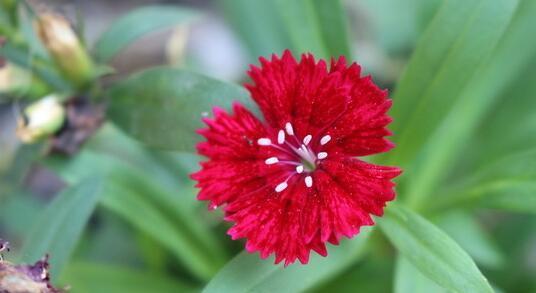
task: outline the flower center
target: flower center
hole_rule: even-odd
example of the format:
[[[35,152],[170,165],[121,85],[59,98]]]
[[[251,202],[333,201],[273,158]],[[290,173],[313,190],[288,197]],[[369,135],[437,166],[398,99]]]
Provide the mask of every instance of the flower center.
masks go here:
[[[317,152],[314,150],[321,148],[331,140],[331,135],[326,135],[322,136],[318,144],[312,144],[313,140],[313,136],[309,134],[300,139],[295,133],[291,123],[286,123],[284,129],[279,130],[277,134],[277,144],[274,144],[270,138],[261,138],[257,140],[258,145],[263,146],[272,147],[280,151],[280,155],[268,158],[264,162],[268,165],[279,164],[287,166],[290,165],[294,167],[289,173],[286,179],[274,187],[276,192],[281,192],[287,188],[289,179],[296,175],[302,177],[305,185],[310,189],[313,185],[313,179],[311,174],[322,160],[328,157],[328,153],[323,151]]]

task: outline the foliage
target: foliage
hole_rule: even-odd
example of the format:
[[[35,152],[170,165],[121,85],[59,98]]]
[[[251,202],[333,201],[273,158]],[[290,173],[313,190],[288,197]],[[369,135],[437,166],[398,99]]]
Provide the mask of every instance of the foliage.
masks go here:
[[[46,85],[46,92],[59,94],[67,104],[82,96],[92,105],[106,105],[103,122],[73,156],[44,154],[45,143],[31,147],[18,145],[14,152],[0,151],[0,231],[21,244],[15,251],[17,261],[32,263],[47,253],[51,255],[53,281],[71,285],[73,292],[268,292],[354,292],[389,291],[400,292],[530,292],[536,290],[535,269],[526,259],[535,252],[536,222],[536,118],[536,38],[532,37],[536,21],[536,0],[449,0],[435,1],[415,0],[399,11],[397,0],[359,1],[296,0],[220,0],[216,6],[243,45],[251,60],[290,48],[294,53],[311,52],[322,59],[344,55],[350,60],[367,60],[367,44],[389,61],[405,61],[405,69],[396,80],[381,80],[391,89],[394,141],[398,146],[389,153],[368,159],[404,168],[404,173],[397,182],[397,200],[387,206],[385,217],[374,219],[379,224],[330,248],[328,257],[313,256],[308,265],[295,264],[285,268],[241,250],[241,243],[229,241],[219,215],[208,214],[204,203],[198,202],[189,175],[198,165],[194,145],[202,138],[195,133],[214,106],[228,108],[237,100],[254,110],[246,90],[236,84],[215,79],[195,68],[161,66],[104,81],[105,75],[115,72],[113,58],[139,38],[156,30],[177,26],[188,27],[209,17],[203,11],[177,5],[144,7],[133,10],[112,23],[93,45],[81,46],[96,65],[89,84],[80,85],[69,81],[37,36],[31,23],[39,16],[22,0],[14,6],[1,6],[0,31],[7,41],[0,49],[0,57],[27,71],[32,78]],[[38,199],[25,180],[38,166],[54,173],[66,187],[51,200]],[[0,106],[26,104],[41,97],[6,92],[0,96]],[[354,39],[366,29],[370,37]]]

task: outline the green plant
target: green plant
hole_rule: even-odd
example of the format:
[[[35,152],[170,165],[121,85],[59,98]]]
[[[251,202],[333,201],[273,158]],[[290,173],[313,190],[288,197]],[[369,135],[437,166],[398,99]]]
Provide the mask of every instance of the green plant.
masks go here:
[[[113,72],[109,61],[132,41],[153,30],[189,23],[202,17],[202,12],[178,6],[154,6],[137,9],[115,21],[91,48],[80,41],[80,50],[90,58],[82,79],[69,79],[60,61],[45,49],[32,30],[32,22],[37,16],[22,1],[16,6],[4,6],[0,15],[0,30],[7,40],[0,53],[8,62],[26,70],[28,75],[27,92],[14,91],[2,96],[1,101],[30,103],[49,93],[61,94],[67,108],[68,102],[81,97],[95,107],[106,104],[101,126],[73,156],[39,155],[41,147],[20,146],[0,178],[0,218],[14,235],[24,235],[19,261],[31,262],[50,252],[54,281],[71,285],[74,292],[179,292],[203,290],[207,292],[294,292],[298,291],[375,292],[476,292],[529,292],[536,289],[534,266],[523,261],[534,248],[536,200],[535,116],[536,38],[531,37],[535,24],[536,2],[531,0],[479,0],[411,1],[415,9],[391,16],[396,0],[364,1],[361,7],[371,15],[391,15],[376,18],[379,36],[392,40],[388,33],[396,21],[418,20],[406,39],[378,48],[404,60],[404,52],[412,51],[404,71],[394,85],[391,80],[382,80],[392,91],[393,140],[398,146],[388,154],[372,157],[371,161],[403,167],[405,173],[398,180],[397,199],[388,205],[385,216],[353,239],[329,248],[328,258],[314,256],[308,265],[295,264],[286,268],[242,251],[233,258],[240,248],[226,237],[223,225],[205,211],[204,203],[195,201],[196,191],[188,176],[196,167],[195,143],[203,139],[194,132],[203,126],[201,118],[215,106],[229,108],[233,100],[251,103],[244,88],[184,69],[166,66],[150,68],[103,86],[102,77]],[[253,58],[290,49],[295,53],[310,52],[321,58],[343,55],[360,60],[360,46],[354,49],[346,2],[317,0],[275,1],[253,0],[224,0],[217,3]],[[45,207],[20,186],[23,176],[34,162],[52,170],[69,186]],[[114,257],[114,247],[126,247]],[[414,46],[411,36],[419,36]]]

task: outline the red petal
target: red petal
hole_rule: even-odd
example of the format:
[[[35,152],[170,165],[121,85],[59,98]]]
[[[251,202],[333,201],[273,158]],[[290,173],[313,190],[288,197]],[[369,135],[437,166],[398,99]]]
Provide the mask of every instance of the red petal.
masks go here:
[[[379,216],[383,215],[383,209],[386,202],[394,199],[395,195],[393,188],[395,184],[390,180],[401,174],[401,169],[394,167],[380,166],[367,163],[354,158],[342,157],[328,159],[322,162],[320,168],[330,175],[333,185],[345,191],[343,194],[349,194],[357,205],[365,212]]]
[[[386,92],[379,89],[369,77],[360,78],[360,66],[354,63],[348,67],[344,58],[332,60],[329,72],[324,61],[316,62],[312,55],[303,55],[299,64],[287,50],[281,57],[273,56],[271,61],[261,58],[262,68],[252,67],[249,73],[255,85],[246,85],[265,116],[268,126],[264,125],[246,109],[235,104],[233,116],[217,108],[214,119],[204,119],[208,127],[199,131],[207,140],[197,145],[199,153],[208,157],[209,161],[202,163],[202,170],[192,175],[200,189],[198,199],[211,201],[210,207],[224,205],[225,220],[236,223],[228,232],[232,239],[246,238],[246,250],[250,252],[258,251],[263,259],[275,253],[275,263],[284,261],[285,266],[297,261],[307,264],[311,249],[323,256],[327,255],[326,242],[337,245],[341,238],[357,235],[362,226],[374,224],[371,215],[382,215],[386,202],[395,199],[392,180],[402,172],[397,168],[372,165],[351,157],[386,151],[394,146],[385,137],[391,134],[385,127],[392,121],[386,114],[391,105]],[[259,146],[258,138],[270,139],[274,145]],[[289,121],[295,134],[287,130],[288,137],[282,130]],[[304,160],[316,167],[303,168]],[[321,140],[328,133],[332,140]],[[275,191],[276,186],[283,186],[282,190]],[[302,163],[301,171],[295,167]]]

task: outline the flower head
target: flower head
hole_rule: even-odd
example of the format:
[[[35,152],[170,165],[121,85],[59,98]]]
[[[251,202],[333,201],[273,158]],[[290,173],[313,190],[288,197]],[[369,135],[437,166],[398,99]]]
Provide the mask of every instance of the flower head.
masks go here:
[[[317,62],[312,55],[303,55],[298,63],[288,50],[280,57],[274,55],[271,61],[261,58],[261,68],[252,66],[249,74],[254,83],[246,86],[264,116],[263,122],[239,103],[234,104],[234,113],[230,114],[218,108],[214,110],[214,119],[203,119],[208,127],[198,131],[207,139],[197,145],[199,153],[209,158],[198,172],[192,175],[200,189],[198,199],[210,201],[210,208],[224,206],[225,220],[236,223],[227,233],[234,239],[247,238],[246,248],[249,252],[258,251],[263,259],[275,252],[277,264],[285,259],[285,266],[297,260],[307,264],[311,249],[323,256],[327,254],[325,243],[337,244],[343,236],[350,238],[359,233],[361,227],[374,224],[371,215],[381,216],[386,202],[395,198],[391,180],[402,172],[398,168],[373,165],[355,158],[387,151],[394,146],[384,137],[391,134],[385,127],[392,121],[386,114],[391,105],[387,92],[379,89],[369,77],[360,77],[360,66],[354,63],[347,67],[345,59],[332,60],[329,68],[323,60]]]

